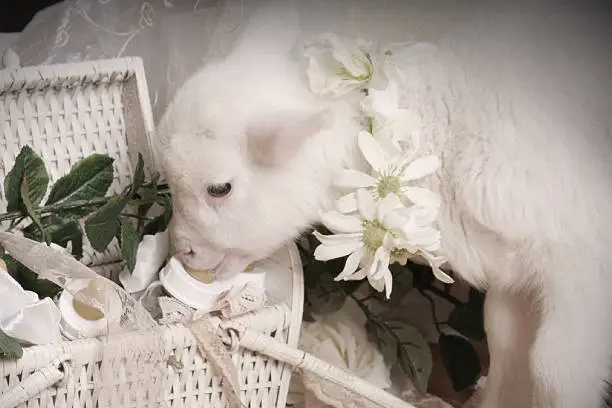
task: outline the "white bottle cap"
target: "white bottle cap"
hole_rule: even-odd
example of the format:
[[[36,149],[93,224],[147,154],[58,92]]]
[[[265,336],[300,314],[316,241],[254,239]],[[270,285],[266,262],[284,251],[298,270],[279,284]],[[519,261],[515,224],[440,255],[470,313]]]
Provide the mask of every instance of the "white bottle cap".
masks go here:
[[[219,296],[226,291],[235,286],[244,286],[247,282],[251,282],[265,288],[265,270],[253,266],[253,271],[245,271],[238,274],[231,279],[222,281],[214,281],[211,283],[205,283],[196,279],[187,272],[180,261],[173,256],[160,273],[160,280],[163,286],[168,293],[183,303],[202,312],[212,311],[215,307]]]
[[[117,297],[109,302],[111,310],[107,310],[105,315],[100,311],[74,299],[73,293],[76,293],[86,288],[90,283],[92,279],[79,279],[68,284],[61,294],[58,301],[58,306],[62,315],[60,326],[63,335],[69,339],[86,338],[96,337],[106,335],[109,321],[113,322],[120,318],[121,314],[121,307],[122,303],[120,297],[112,291],[108,292],[109,296]]]

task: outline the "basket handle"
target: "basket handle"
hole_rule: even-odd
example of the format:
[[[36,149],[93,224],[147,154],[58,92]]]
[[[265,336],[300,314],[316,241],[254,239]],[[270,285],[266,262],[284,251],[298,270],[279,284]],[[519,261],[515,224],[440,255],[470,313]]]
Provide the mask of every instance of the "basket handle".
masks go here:
[[[319,377],[325,382],[329,382],[348,391],[350,395],[355,395],[355,401],[367,399],[369,404],[362,406],[388,408],[416,408],[411,404],[360,378],[348,371],[328,363],[312,355],[266,335],[244,326],[229,323],[224,325],[231,337],[236,338],[239,346],[268,356],[274,359],[288,364],[298,369],[302,369]],[[349,405],[346,400],[347,406],[361,406],[361,404]]]
[[[61,358],[40,369],[7,390],[0,397],[0,408],[13,408],[26,402],[37,395],[44,390],[54,385],[64,379],[65,373],[63,368],[63,364],[69,358]]]

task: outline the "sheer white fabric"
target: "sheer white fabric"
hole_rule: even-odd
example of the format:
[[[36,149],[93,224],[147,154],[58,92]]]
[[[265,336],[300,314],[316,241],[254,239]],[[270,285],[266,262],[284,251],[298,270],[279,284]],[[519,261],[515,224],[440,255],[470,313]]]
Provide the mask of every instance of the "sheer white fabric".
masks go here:
[[[239,35],[243,23],[261,2],[252,0],[67,0],[39,12],[25,29],[13,49],[19,54],[22,65],[49,64],[128,56],[139,56],[143,58],[153,107],[154,119],[158,119],[172,95],[188,76],[205,62],[228,52],[234,39]],[[447,11],[441,13],[423,3],[376,0],[302,0],[297,2],[305,36],[313,36],[325,31],[333,31],[339,34],[370,36],[379,40],[399,41],[412,40],[432,40],[448,29],[450,16]],[[423,19],[423,12],[433,17]],[[436,9],[441,7],[437,1]]]

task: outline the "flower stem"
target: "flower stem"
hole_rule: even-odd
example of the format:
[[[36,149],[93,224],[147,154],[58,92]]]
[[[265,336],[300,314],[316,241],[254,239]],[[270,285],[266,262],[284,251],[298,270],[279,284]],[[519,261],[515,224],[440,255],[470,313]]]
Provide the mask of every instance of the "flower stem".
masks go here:
[[[150,221],[153,219],[150,217],[142,216],[135,214],[125,213],[121,213],[120,216],[122,217],[129,218],[133,218],[139,220],[146,221]]]
[[[418,290],[424,298],[425,297],[429,302],[432,316],[434,323],[436,329],[439,334],[443,334],[440,328],[441,323],[438,320],[436,312],[435,302],[433,298],[429,295],[422,289],[419,288]]]
[[[420,289],[421,294],[425,290],[426,290],[447,301],[455,306],[460,306],[464,304],[463,302],[446,292],[446,291],[432,285],[428,285],[426,288]]]

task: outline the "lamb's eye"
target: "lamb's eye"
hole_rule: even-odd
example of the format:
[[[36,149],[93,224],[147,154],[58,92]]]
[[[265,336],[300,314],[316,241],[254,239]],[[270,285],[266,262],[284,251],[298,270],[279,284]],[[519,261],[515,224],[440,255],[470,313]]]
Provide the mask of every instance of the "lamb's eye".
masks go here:
[[[223,197],[230,193],[232,186],[230,183],[223,183],[219,184],[212,184],[207,187],[207,193],[211,196],[217,198]]]

